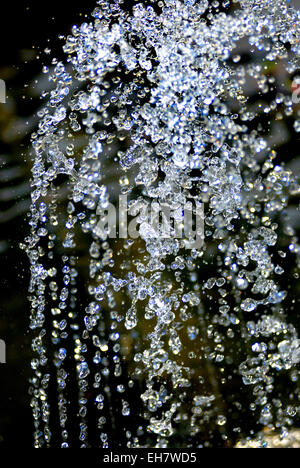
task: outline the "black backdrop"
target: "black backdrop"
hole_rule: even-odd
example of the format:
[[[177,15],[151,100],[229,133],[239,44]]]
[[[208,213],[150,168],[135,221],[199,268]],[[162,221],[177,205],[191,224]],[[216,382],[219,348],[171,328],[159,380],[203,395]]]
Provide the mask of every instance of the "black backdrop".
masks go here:
[[[5,80],[7,87],[7,103],[0,106],[0,283],[0,339],[5,340],[7,349],[7,364],[0,364],[0,447],[32,447],[32,422],[28,392],[28,380],[30,373],[30,341],[28,331],[28,319],[29,313],[27,300],[28,274],[29,265],[25,254],[19,248],[19,243],[23,240],[27,230],[26,211],[29,205],[28,180],[30,176],[30,160],[26,159],[22,149],[28,147],[30,130],[35,121],[31,122],[26,132],[26,122],[31,119],[39,104],[39,97],[30,95],[27,91],[41,71],[43,63],[49,63],[53,56],[60,57],[62,41],[58,39],[59,34],[68,34],[72,25],[83,23],[85,14],[90,13],[96,4],[96,0],[85,0],[77,3],[70,0],[52,0],[48,2],[37,0],[15,1],[1,2],[0,11],[1,24],[0,31],[0,78]],[[53,51],[47,56],[43,51],[47,46]]]

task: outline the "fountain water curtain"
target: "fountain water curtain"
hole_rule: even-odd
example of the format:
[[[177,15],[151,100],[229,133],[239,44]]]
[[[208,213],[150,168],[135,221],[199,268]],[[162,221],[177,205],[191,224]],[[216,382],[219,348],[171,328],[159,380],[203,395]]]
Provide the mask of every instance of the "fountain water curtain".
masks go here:
[[[229,447],[253,441],[263,448],[273,433],[283,440],[297,429],[299,410],[299,381],[300,341],[297,334],[297,310],[294,296],[299,270],[299,249],[295,228],[299,218],[297,202],[300,191],[295,164],[285,164],[279,147],[285,123],[289,121],[288,131],[296,135],[300,130],[298,88],[290,87],[299,67],[299,13],[282,0],[254,0],[226,1],[167,0],[141,3],[99,0],[90,21],[74,27],[64,43],[65,62],[54,59],[50,68],[43,68],[53,85],[39,114],[39,127],[33,135],[32,203],[29,215],[30,235],[24,240],[31,265],[30,300],[30,328],[32,336],[32,377],[29,390],[34,422],[34,447]],[[149,216],[149,204],[161,221],[153,224]],[[182,236],[176,234],[189,223]],[[194,220],[187,221],[186,209]]]

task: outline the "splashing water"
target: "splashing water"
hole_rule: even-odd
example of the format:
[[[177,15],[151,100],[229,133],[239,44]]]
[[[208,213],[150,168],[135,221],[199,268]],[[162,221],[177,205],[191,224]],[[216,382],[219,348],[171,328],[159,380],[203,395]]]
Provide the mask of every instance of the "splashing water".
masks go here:
[[[40,114],[40,126],[32,138],[35,157],[32,172],[32,202],[29,222],[31,232],[25,243],[31,265],[30,302],[33,358],[30,392],[35,427],[34,446],[89,447],[201,447],[234,445],[238,440],[256,439],[261,446],[267,445],[264,433],[286,436],[295,424],[299,408],[298,364],[300,360],[300,342],[296,330],[294,306],[289,302],[286,266],[292,264],[294,278],[298,278],[299,246],[293,225],[287,220],[297,216],[295,201],[300,192],[297,175],[280,160],[276,151],[278,126],[283,118],[293,119],[292,131],[299,132],[299,112],[291,94],[283,91],[283,82],[289,82],[299,67],[299,13],[282,0],[242,0],[238,3],[170,0],[127,6],[121,1],[98,0],[92,22],[74,26],[64,45],[65,63],[54,60],[48,76],[54,85]],[[186,238],[172,235],[175,225],[163,213],[161,226],[150,224],[146,214],[148,206],[167,207],[184,228],[187,222],[182,207],[189,206],[192,214],[201,206],[204,214],[201,244],[190,247],[195,231],[188,231]],[[116,224],[107,221],[107,212],[114,207],[123,213]],[[126,231],[127,215],[135,224],[135,237]],[[122,212],[118,196],[126,197],[127,203]],[[261,97],[258,103],[251,99],[256,92]]]

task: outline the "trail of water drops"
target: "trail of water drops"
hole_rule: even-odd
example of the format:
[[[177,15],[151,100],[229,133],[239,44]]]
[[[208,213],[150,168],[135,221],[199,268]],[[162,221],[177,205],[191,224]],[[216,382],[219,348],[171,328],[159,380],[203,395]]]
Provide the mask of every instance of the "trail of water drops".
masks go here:
[[[299,13],[280,0],[244,0],[233,10],[230,2],[185,1],[163,0],[158,6],[140,3],[123,10],[121,1],[99,0],[91,22],[74,27],[65,42],[66,63],[58,62],[54,68],[43,70],[55,84],[41,117],[38,130],[32,137],[35,156],[32,172],[32,202],[26,247],[31,264],[30,300],[34,358],[30,392],[35,425],[35,447],[51,446],[51,418],[59,417],[60,447],[76,446],[78,433],[79,446],[167,447],[176,444],[199,447],[228,442],[237,434],[250,438],[247,428],[240,428],[236,414],[250,414],[255,429],[283,430],[292,425],[298,410],[297,369],[300,345],[295,326],[289,322],[290,310],[284,310],[287,285],[280,279],[285,269],[279,264],[289,250],[299,268],[299,243],[292,227],[282,226],[281,214],[300,192],[299,179],[277,156],[271,124],[281,115],[293,119],[297,133],[297,113],[291,98],[276,90],[281,86],[266,70],[269,62],[279,65],[287,80],[299,67]],[[204,242],[193,248],[186,248],[194,239],[190,231],[188,239],[169,237],[175,229],[164,210],[160,232],[146,221],[148,200],[167,208],[186,226],[178,206],[204,206]],[[117,206],[117,194],[128,195],[128,213],[135,213],[139,235],[130,239],[111,234],[124,228],[124,219],[117,227],[103,223],[111,203]],[[250,408],[244,408],[237,396],[242,385],[242,394],[252,387]],[[288,380],[293,401],[287,405],[280,381]],[[256,110],[250,100],[254,85],[263,100]],[[261,112],[271,117],[265,133],[259,120]],[[241,63],[242,44],[250,58],[247,64]],[[257,438],[264,445],[262,433]]]

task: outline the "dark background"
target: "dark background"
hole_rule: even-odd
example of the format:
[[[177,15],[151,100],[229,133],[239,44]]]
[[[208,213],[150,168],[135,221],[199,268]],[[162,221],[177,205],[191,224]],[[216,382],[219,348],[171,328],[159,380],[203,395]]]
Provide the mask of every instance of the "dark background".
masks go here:
[[[43,83],[35,90],[35,80],[40,77],[43,64],[49,64],[54,56],[58,58],[63,55],[61,51],[62,41],[57,36],[68,34],[73,24],[83,23],[85,14],[91,13],[96,4],[96,0],[87,0],[78,3],[68,0],[45,2],[37,0],[24,1],[20,0],[16,2],[1,2],[0,50],[0,78],[5,80],[7,87],[7,103],[0,105],[0,331],[0,339],[5,340],[7,349],[7,364],[0,364],[0,447],[32,447],[32,421],[28,391],[28,379],[30,375],[30,338],[28,333],[29,313],[27,295],[29,266],[26,256],[19,246],[26,234],[27,228],[26,212],[29,206],[30,155],[28,150],[31,133],[36,125],[37,119],[34,114],[41,104],[39,95],[43,90]],[[48,47],[52,52],[48,55],[43,52]]]

